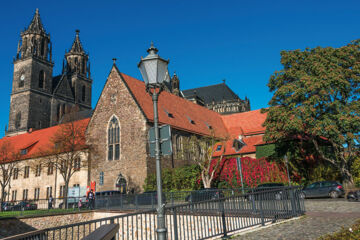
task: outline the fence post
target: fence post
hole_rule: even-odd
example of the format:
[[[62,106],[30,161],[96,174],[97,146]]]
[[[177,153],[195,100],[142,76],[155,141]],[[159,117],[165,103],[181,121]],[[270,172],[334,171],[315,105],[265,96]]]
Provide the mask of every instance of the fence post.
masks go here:
[[[173,227],[174,239],[177,240],[178,240],[178,232],[177,219],[176,208],[173,208],[173,221],[174,225]]]
[[[254,212],[258,211],[256,209],[255,198],[254,189],[252,189],[251,194],[248,196],[251,197],[252,204],[253,210]]]
[[[135,207],[137,211],[138,209],[138,194],[135,194]]]
[[[174,192],[172,192],[170,193],[171,197],[171,203],[173,207],[174,205]]]
[[[228,239],[229,237],[228,238],[227,233],[226,220],[225,216],[224,201],[226,200],[219,200],[219,211],[221,212],[221,216],[223,228],[223,234],[222,239]]]
[[[262,200],[264,193],[260,193],[259,196],[259,206],[260,204],[259,208],[260,208],[261,224],[263,226],[265,226],[264,215],[262,203],[263,200]]]
[[[296,208],[296,206],[294,192],[292,188],[289,189],[290,193],[291,203],[292,212],[292,216],[296,216],[296,211],[297,213]]]

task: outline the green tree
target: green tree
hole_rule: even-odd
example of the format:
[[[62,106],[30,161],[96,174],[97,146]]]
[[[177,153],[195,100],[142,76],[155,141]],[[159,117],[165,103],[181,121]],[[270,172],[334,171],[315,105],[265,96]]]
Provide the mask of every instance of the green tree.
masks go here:
[[[272,75],[268,84],[270,90],[274,95],[269,103],[270,107],[264,110],[267,114],[267,118],[264,124],[266,128],[264,140],[274,142],[287,142],[295,139],[312,144],[315,151],[322,159],[330,163],[339,170],[344,183],[353,184],[354,180],[351,171],[351,167],[356,157],[358,149],[360,126],[360,104],[359,100],[360,80],[360,62],[359,39],[343,47],[337,48],[328,47],[324,48],[318,47],[313,49],[286,51],[281,51],[281,62],[283,70],[277,71]]]

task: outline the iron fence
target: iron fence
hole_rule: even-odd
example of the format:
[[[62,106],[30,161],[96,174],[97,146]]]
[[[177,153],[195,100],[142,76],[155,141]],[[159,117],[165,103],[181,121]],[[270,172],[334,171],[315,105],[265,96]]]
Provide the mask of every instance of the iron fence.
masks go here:
[[[250,192],[246,194],[235,194],[231,196],[216,199],[176,205],[166,207],[166,223],[168,238],[176,240],[183,239],[205,239],[220,236],[226,237],[228,234],[257,225],[262,226],[270,222],[275,222],[283,219],[287,219],[302,215],[305,211],[304,205],[304,201],[299,195],[301,189],[294,187],[287,187],[256,192]],[[101,226],[107,224],[119,224],[119,230],[115,239],[131,240],[129,239],[156,239],[156,232],[155,232],[157,221],[155,210],[145,210],[134,213],[105,218],[58,227],[45,229],[41,234],[45,235],[46,239],[82,239]],[[7,238],[7,240],[14,239],[20,238]]]

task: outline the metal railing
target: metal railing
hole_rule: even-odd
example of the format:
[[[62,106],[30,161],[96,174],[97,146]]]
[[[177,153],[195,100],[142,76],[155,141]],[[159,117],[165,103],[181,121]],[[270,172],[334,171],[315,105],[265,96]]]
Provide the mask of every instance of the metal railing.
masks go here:
[[[246,193],[248,194],[230,196],[213,200],[202,201],[166,207],[166,225],[168,233],[168,239],[204,239],[219,236],[225,237],[230,233],[258,225],[263,226],[268,223],[291,218],[304,214],[305,210],[304,205],[304,200],[299,197],[300,189],[295,187],[282,188]],[[120,228],[115,239],[156,239],[156,213],[153,209],[129,214],[99,219],[63,226],[45,229],[46,239],[80,239],[85,237],[93,231],[106,224],[118,224]]]

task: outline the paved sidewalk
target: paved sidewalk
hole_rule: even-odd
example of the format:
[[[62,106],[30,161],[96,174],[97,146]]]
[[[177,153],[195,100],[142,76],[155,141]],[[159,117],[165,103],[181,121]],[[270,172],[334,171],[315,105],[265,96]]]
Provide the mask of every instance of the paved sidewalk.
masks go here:
[[[271,226],[238,236],[232,239],[261,240],[272,240],[270,239],[279,240],[301,240],[316,239],[324,235],[341,230],[342,227],[348,227],[354,223],[358,219],[360,219],[360,202],[348,202],[343,199],[315,199],[313,200],[305,200],[306,216],[303,217],[297,220],[290,221]]]

